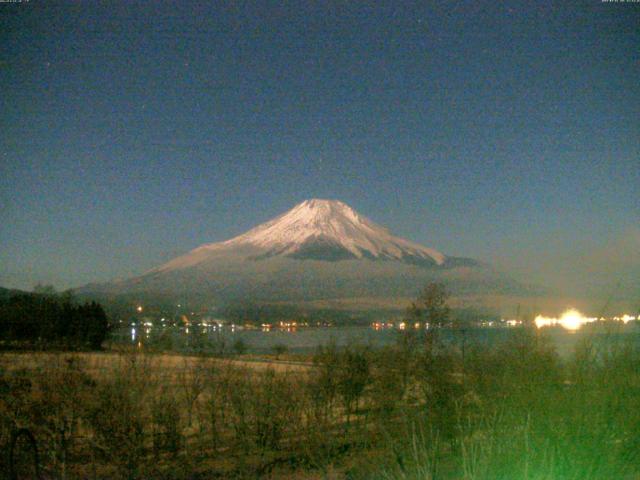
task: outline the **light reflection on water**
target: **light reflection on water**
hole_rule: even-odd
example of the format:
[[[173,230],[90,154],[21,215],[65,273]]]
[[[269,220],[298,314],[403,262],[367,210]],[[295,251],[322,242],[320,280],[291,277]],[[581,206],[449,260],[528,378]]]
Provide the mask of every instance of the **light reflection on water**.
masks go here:
[[[573,332],[578,330],[586,324],[592,323],[600,321],[611,320],[627,324],[628,322],[636,320],[636,317],[626,314],[619,317],[613,317],[609,319],[594,317],[587,317],[576,309],[570,308],[564,312],[559,318],[553,317],[547,317],[539,314],[534,321],[536,326],[539,328],[558,325],[569,331]]]
[[[395,328],[376,329],[369,326],[311,327],[294,330],[248,330],[225,328],[211,328],[165,327],[159,326],[146,329],[144,339],[137,335],[135,326],[129,330],[113,332],[112,340],[116,342],[134,344],[142,340],[146,345],[153,346],[163,350],[213,352],[222,350],[232,353],[234,343],[241,339],[251,353],[271,353],[276,345],[285,345],[290,352],[303,353],[313,352],[318,346],[332,343],[338,346],[357,344],[379,347],[395,343],[401,333]],[[597,325],[589,325],[589,328],[571,329],[561,328],[562,324],[556,323],[540,330],[556,347],[559,354],[564,356],[570,354],[580,340],[591,336],[595,338],[636,339],[640,341],[640,326],[636,323],[625,324],[619,321],[619,326],[614,333]],[[477,343],[491,344],[506,338],[513,332],[515,328],[469,328],[464,331],[465,342],[469,344]],[[445,342],[457,343],[461,337],[461,331],[452,329],[443,329],[440,334]]]

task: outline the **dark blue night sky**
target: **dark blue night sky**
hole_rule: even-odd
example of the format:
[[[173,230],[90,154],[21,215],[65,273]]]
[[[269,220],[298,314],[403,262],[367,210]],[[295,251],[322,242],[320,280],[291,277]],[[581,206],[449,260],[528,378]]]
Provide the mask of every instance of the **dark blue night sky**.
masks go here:
[[[521,277],[572,284],[592,275],[602,287],[622,281],[635,292],[640,265],[640,3],[562,2],[273,2],[45,2],[0,3],[0,285],[26,288],[43,281],[61,288],[140,273],[202,243],[228,239],[310,197],[339,199],[400,235],[450,254],[477,257]]]

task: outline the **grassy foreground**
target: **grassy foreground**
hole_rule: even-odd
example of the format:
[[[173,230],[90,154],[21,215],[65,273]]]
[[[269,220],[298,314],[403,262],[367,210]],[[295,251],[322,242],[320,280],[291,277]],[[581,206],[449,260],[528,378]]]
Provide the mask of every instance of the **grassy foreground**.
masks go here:
[[[640,348],[632,343],[583,342],[569,360],[561,360],[542,334],[524,328],[515,330],[507,340],[491,347],[470,344],[442,345],[436,337],[406,333],[394,347],[372,350],[359,346],[337,349],[331,345],[320,349],[306,364],[135,353],[59,354],[49,353],[0,355],[0,471],[22,478],[118,478],[340,478],[367,479],[640,479]]]

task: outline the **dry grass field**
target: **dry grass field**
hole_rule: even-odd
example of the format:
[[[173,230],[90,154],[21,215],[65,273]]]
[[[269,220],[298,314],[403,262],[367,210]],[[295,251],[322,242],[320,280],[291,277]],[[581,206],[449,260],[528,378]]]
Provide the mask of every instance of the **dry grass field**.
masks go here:
[[[455,479],[478,480],[503,479],[638,479],[640,474],[640,347],[632,343],[581,342],[571,356],[562,359],[545,336],[519,327],[497,345],[469,347],[466,351],[409,333],[395,345],[376,349],[356,345],[320,348],[307,362],[245,356],[226,358],[145,353],[140,351],[85,353],[5,353],[0,355],[0,444],[4,453],[0,471],[17,473],[18,478],[148,478],[181,479],[261,478],[284,479]],[[16,437],[17,432],[28,432],[39,453],[37,463],[26,434]]]
[[[297,361],[279,360],[247,355],[240,358],[225,359],[206,357],[190,356],[166,353],[159,354],[151,353],[85,352],[30,352],[28,353],[6,353],[0,354],[0,368],[7,372],[26,369],[41,370],[49,365],[62,365],[71,361],[76,361],[82,364],[86,372],[92,375],[99,375],[118,370],[131,361],[132,357],[142,362],[155,374],[164,374],[175,375],[178,371],[190,370],[196,366],[207,367],[218,367],[229,366],[237,368],[245,368],[258,371],[271,370],[280,373],[296,373],[305,372],[314,366],[312,362],[305,363]]]

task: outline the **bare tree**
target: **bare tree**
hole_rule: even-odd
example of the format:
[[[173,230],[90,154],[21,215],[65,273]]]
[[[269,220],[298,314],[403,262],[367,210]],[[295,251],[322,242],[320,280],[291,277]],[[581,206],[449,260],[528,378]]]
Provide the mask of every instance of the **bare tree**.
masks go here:
[[[447,303],[449,299],[449,294],[444,283],[433,282],[426,285],[423,290],[409,308],[412,318],[419,318],[427,322],[430,327],[442,327],[449,321],[450,309]]]
[[[205,386],[206,369],[202,358],[193,363],[187,358],[185,358],[183,368],[178,375],[178,381],[183,393],[187,411],[188,421],[188,426],[192,426],[193,409],[196,402],[204,390]]]

